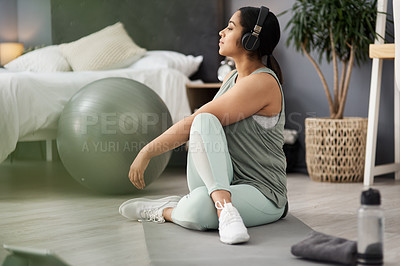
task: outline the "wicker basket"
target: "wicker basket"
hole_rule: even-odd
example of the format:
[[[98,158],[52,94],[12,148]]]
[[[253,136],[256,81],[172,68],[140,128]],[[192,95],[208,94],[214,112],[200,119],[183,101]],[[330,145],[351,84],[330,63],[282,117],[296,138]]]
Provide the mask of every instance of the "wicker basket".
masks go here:
[[[305,131],[306,159],[307,169],[310,177],[313,181],[326,182],[360,182],[363,180],[365,156],[365,150],[368,118],[348,118],[340,119],[318,118],[307,118],[305,121]]]

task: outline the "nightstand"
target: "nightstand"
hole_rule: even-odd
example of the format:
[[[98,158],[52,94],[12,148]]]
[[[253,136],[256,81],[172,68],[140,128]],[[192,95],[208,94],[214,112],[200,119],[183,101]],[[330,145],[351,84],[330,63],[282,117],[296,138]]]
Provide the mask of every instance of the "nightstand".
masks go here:
[[[215,95],[218,91],[222,83],[206,83],[202,84],[191,83],[187,84],[186,83],[187,98],[188,96],[189,105],[192,113],[203,105],[207,103],[212,100]]]

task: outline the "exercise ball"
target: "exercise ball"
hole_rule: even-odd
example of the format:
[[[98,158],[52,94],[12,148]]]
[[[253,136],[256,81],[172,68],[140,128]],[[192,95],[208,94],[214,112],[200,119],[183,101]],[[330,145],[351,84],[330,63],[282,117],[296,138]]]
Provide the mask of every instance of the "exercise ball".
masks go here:
[[[137,191],[128,178],[130,166],[136,156],[145,145],[161,134],[172,125],[172,120],[169,112],[164,102],[153,90],[141,83],[127,78],[105,78],[86,85],[75,94],[66,105],[59,119],[57,139],[57,146],[61,160],[69,174],[77,181],[86,187],[99,192],[110,194],[125,194]],[[152,158],[145,172],[144,176],[146,187],[159,177],[165,168],[171,156],[171,151]]]

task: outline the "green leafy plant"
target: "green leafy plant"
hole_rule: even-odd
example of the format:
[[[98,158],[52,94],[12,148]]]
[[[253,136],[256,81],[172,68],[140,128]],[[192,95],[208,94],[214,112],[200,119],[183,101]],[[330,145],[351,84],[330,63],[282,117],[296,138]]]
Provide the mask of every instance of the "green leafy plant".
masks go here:
[[[290,28],[287,45],[293,44],[297,51],[304,53],[314,66],[322,82],[324,90],[328,100],[330,113],[330,118],[338,119],[342,119],[350,81],[352,70],[355,63],[359,65],[368,59],[368,54],[369,46],[377,35],[375,31],[375,24],[377,12],[377,0],[297,0],[291,9],[292,13],[292,17],[286,26],[285,30]],[[310,52],[314,52],[319,56],[318,60],[320,64],[324,57],[328,63],[333,62],[333,86],[331,90],[317,62]]]

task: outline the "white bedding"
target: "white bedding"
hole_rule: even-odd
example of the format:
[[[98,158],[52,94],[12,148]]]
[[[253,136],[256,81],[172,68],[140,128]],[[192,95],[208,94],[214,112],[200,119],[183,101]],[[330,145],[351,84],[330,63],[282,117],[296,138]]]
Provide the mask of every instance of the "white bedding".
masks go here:
[[[74,93],[87,84],[96,80],[108,77],[123,77],[132,79],[143,83],[155,91],[165,102],[171,114],[174,123],[191,114],[187,98],[185,84],[190,81],[185,75],[178,71],[173,69],[135,70],[129,68],[116,70],[102,71],[68,72],[39,73],[27,72],[11,72],[1,69],[0,74],[0,163],[15,149],[18,139],[42,129],[56,129],[59,117],[65,105]]]

